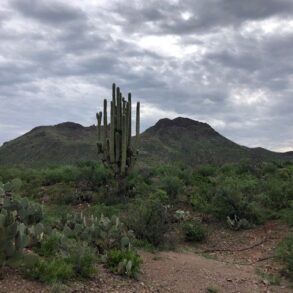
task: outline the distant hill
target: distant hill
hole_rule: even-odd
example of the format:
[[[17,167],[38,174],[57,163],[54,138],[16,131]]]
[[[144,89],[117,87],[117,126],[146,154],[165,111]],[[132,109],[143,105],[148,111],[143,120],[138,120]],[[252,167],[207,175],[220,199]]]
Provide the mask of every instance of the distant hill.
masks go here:
[[[173,162],[186,164],[192,166],[208,163],[221,163],[237,161],[245,159],[260,160],[293,160],[293,152],[281,153],[272,152],[262,148],[250,148],[236,144],[221,135],[207,124],[186,118],[179,117],[172,120],[168,119],[161,119],[153,126],[147,129],[141,136],[140,159],[141,163],[146,164],[165,162]],[[79,161],[92,160],[97,160],[96,141],[96,126],[85,127],[79,124],[70,122],[66,122],[53,126],[42,126],[34,128],[29,132],[11,141],[4,143],[0,150],[0,166],[6,166],[19,165],[38,166],[51,164],[72,163]]]
[[[172,120],[168,119],[162,119],[143,133],[142,156],[143,160],[149,157],[156,161],[177,161],[189,165],[195,165],[209,163],[219,163],[232,162],[249,159],[256,160],[293,160],[293,155],[289,153],[277,153],[261,148],[250,148],[239,145],[226,138],[217,132],[208,124],[196,121],[186,118],[179,117]]]

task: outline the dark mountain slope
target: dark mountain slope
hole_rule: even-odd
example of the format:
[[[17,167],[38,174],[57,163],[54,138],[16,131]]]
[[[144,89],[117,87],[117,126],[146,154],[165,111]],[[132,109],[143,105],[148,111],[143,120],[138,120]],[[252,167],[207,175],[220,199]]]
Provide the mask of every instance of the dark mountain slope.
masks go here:
[[[293,157],[285,154],[272,152],[261,148],[250,148],[243,146],[237,144],[224,137],[214,130],[210,125],[186,118],[177,117],[173,120],[167,119],[163,119],[157,122],[157,124],[147,130],[143,133],[142,156],[145,159],[149,157],[156,161],[178,161],[190,165],[194,165],[206,163],[220,163],[238,161],[243,159],[264,160],[292,159]]]
[[[95,158],[96,154],[95,138],[96,132],[96,126],[87,127],[71,122],[66,122],[53,126],[42,126],[34,128],[29,132],[11,141],[4,144],[0,149],[0,165],[13,165],[17,164],[33,165],[37,166],[42,165],[65,163],[70,163],[82,160],[91,160]]]
[[[186,164],[190,166],[207,163],[220,163],[238,161],[243,159],[264,160],[293,159],[293,152],[288,152],[283,154],[273,152],[260,148],[253,149],[239,145],[222,136],[207,124],[185,118],[179,117],[173,120],[167,119],[160,119],[156,124],[145,131],[141,136],[141,140],[140,159],[143,164],[147,164],[163,162],[174,162]],[[37,127],[20,137],[4,144],[0,149],[0,165],[17,165],[21,164],[30,165],[41,165],[65,163],[72,163],[77,161],[90,160],[94,160],[97,158],[96,145],[96,130],[95,126],[85,127],[75,123],[67,122],[58,125]]]

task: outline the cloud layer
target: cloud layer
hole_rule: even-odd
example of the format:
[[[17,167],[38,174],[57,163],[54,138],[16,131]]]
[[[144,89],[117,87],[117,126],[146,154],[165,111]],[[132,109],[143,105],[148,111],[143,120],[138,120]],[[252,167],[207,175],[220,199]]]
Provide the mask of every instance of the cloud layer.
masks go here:
[[[88,125],[95,123],[95,114],[103,99],[109,97],[112,82],[119,84],[124,91],[130,90],[142,103],[142,128],[150,126],[160,118],[167,117],[185,116],[210,123],[219,132],[238,143],[253,147],[260,146],[279,151],[293,150],[293,0],[182,0],[143,1],[101,0],[72,1],[58,0],[6,0],[0,9],[0,144],[21,134],[38,125],[54,124],[66,121],[73,121]]]

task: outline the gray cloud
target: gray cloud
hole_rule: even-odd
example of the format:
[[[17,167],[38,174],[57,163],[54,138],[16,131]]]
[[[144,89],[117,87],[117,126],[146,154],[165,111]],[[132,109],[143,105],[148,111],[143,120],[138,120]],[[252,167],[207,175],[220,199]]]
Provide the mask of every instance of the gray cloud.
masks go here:
[[[42,0],[13,0],[13,8],[20,13],[25,16],[43,22],[47,22],[51,24],[61,24],[69,22],[74,22],[78,20],[82,20],[86,19],[86,16],[81,10],[54,0],[50,1]]]
[[[244,22],[252,20],[258,20],[270,17],[276,15],[284,17],[291,17],[293,10],[293,4],[291,0],[245,0],[216,0],[196,1],[192,0],[178,1],[171,1],[166,0],[162,1],[150,1],[144,2],[138,1],[138,5],[133,5],[132,9],[129,9],[128,4],[113,5],[113,9],[116,9],[116,13],[120,15],[124,21],[123,23],[126,30],[133,31],[144,26],[145,31],[150,31],[162,34],[186,34],[201,33],[221,27],[232,26],[237,26]],[[190,12],[190,18],[186,20],[182,18],[180,13]]]
[[[293,105],[292,100],[293,70],[293,2],[289,0],[193,0],[134,1],[132,5],[120,0],[94,2],[90,1],[40,0],[13,0],[0,10],[0,143],[13,138],[38,125],[53,124],[69,120],[86,124],[94,124],[97,107],[102,105],[102,100],[110,95],[111,82],[115,81],[125,92],[130,91],[143,102],[142,126],[147,127],[165,116],[172,117],[183,115],[208,122],[220,132],[239,143],[250,146],[260,146],[278,150],[293,149]]]

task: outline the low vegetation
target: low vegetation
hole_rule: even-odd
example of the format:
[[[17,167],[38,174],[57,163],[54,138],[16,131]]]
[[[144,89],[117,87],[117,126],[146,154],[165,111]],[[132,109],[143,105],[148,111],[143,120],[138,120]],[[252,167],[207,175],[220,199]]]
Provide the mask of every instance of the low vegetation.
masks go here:
[[[49,283],[56,283],[76,278],[89,278],[98,273],[97,263],[103,263],[112,272],[130,277],[136,277],[140,271],[141,260],[135,249],[135,244],[140,247],[165,248],[175,247],[169,243],[180,240],[196,245],[202,241],[209,241],[209,221],[221,223],[225,228],[233,230],[249,229],[272,219],[278,219],[292,227],[293,203],[293,164],[284,162],[248,163],[228,164],[217,167],[209,165],[192,169],[171,165],[163,165],[150,169],[142,167],[134,170],[127,176],[123,189],[117,195],[117,181],[110,171],[100,164],[92,162],[85,162],[74,165],[49,167],[41,169],[15,168],[0,168],[0,260],[2,266],[18,266],[26,277]],[[283,273],[291,279],[293,270],[292,235],[278,245],[275,253],[276,257],[283,265]]]

